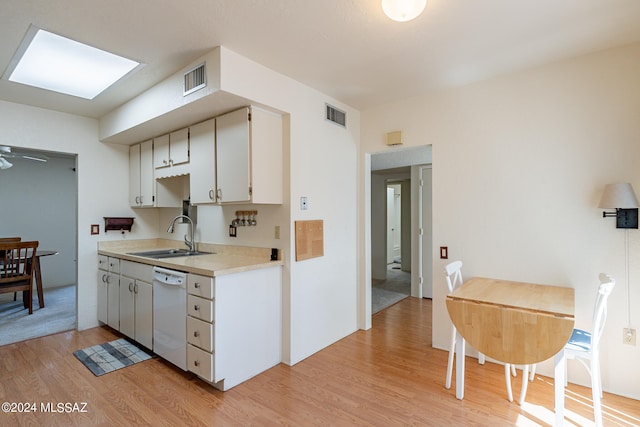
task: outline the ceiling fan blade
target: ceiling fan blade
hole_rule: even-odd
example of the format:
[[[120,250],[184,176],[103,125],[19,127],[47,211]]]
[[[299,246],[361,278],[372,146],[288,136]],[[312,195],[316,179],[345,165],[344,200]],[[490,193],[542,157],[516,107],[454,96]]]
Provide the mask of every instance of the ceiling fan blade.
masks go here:
[[[47,162],[49,159],[46,155],[40,154],[23,153],[12,151],[11,147],[5,146],[0,146],[0,156],[7,158],[14,158],[14,159],[18,158],[43,162]]]
[[[32,160],[42,162],[47,162],[49,158],[43,155],[38,155],[36,156],[34,155],[17,154],[14,156],[29,160]]]

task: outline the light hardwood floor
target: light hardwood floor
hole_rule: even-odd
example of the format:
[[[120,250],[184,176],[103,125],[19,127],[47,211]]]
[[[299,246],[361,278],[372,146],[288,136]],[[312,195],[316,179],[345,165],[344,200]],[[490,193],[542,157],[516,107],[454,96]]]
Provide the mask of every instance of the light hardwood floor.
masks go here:
[[[15,414],[0,413],[0,425],[120,426],[143,425],[302,426],[311,425],[334,426],[454,426],[551,425],[553,421],[553,380],[539,375],[530,386],[524,407],[506,400],[502,366],[491,363],[479,366],[474,359],[468,359],[465,400],[455,400],[455,389],[444,389],[447,352],[431,348],[431,300],[409,298],[373,316],[373,328],[368,331],[359,331],[291,367],[280,365],[224,393],[156,358],[97,378],[72,355],[75,350],[115,339],[119,336],[105,326],[81,332],[67,332],[0,347],[0,402],[35,402],[39,412]],[[640,426],[640,402],[605,393],[604,401],[605,426]],[[590,389],[570,384],[567,390],[567,425],[591,425]],[[39,405],[49,403],[87,403],[86,413],[41,413]],[[519,391],[521,375],[513,383]]]

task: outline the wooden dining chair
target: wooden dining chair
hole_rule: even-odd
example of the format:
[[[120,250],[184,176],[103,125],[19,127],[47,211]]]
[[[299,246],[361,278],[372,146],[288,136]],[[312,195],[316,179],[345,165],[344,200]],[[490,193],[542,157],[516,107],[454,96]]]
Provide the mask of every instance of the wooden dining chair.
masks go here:
[[[462,285],[463,281],[461,270],[462,266],[462,262],[458,260],[450,263],[445,266],[445,276],[449,293],[451,293],[458,287]],[[455,352],[456,328],[452,324],[448,362],[446,377],[445,387],[450,390]],[[478,359],[480,365],[485,363],[485,355],[479,352]]]
[[[32,294],[34,271],[38,241],[20,242],[8,242],[0,243],[0,271],[0,293],[16,292],[23,291],[23,301],[24,307],[29,309],[29,314],[33,314],[32,303]]]
[[[0,243],[15,242],[19,242],[21,241],[21,237],[0,237]],[[14,301],[16,301],[17,297],[17,292],[14,292]],[[3,251],[0,251],[0,258],[4,256],[4,255]],[[0,265],[0,269],[4,268],[2,267],[4,266]]]

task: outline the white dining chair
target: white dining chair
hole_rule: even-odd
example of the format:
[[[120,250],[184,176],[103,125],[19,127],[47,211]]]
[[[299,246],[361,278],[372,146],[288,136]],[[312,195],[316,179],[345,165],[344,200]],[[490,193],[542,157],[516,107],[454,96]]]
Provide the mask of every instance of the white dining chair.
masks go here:
[[[594,307],[592,323],[592,332],[585,331],[580,329],[574,329],[568,342],[563,349],[565,360],[565,373],[564,377],[566,386],[567,370],[566,359],[574,359],[582,363],[589,373],[591,378],[594,413],[594,417],[596,426],[602,426],[602,417],[601,400],[603,395],[601,379],[599,347],[607,316],[607,301],[615,285],[615,279],[609,275],[602,273],[599,276],[600,283]]]
[[[445,275],[449,293],[451,293],[463,283],[461,270],[462,266],[462,262],[458,260],[450,263],[445,266]],[[445,387],[450,390],[453,368],[454,358],[455,352],[456,330],[455,326],[452,325],[450,344],[447,370]],[[485,355],[479,352],[478,359],[480,364],[485,364]]]

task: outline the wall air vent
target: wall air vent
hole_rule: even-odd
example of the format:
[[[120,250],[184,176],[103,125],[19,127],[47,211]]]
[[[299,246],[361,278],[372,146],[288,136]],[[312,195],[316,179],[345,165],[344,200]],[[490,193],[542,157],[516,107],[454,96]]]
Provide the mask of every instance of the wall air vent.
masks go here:
[[[325,104],[326,108],[326,117],[325,115],[326,120],[333,122],[341,126],[346,128],[346,113],[328,104]]]
[[[184,86],[183,97],[198,90],[202,88],[206,87],[206,77],[205,62],[199,65],[188,71],[184,75]]]

